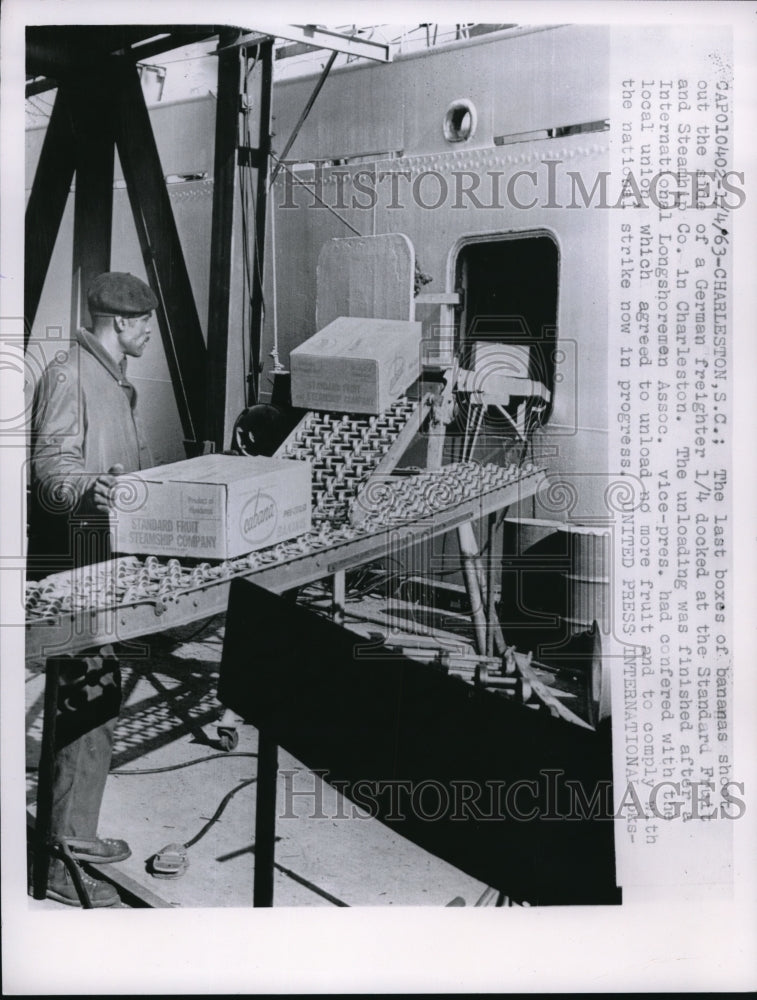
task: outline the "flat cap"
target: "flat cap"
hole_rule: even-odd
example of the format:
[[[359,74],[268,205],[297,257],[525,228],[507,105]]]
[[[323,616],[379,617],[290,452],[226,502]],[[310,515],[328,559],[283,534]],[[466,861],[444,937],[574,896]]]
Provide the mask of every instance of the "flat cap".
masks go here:
[[[157,307],[158,301],[150,287],[132,274],[120,272],[105,272],[94,279],[88,291],[88,304],[91,315],[106,315],[137,316],[151,312]]]

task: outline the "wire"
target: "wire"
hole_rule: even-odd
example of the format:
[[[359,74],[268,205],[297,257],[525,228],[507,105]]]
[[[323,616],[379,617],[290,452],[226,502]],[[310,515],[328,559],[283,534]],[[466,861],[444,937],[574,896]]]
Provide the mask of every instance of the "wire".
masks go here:
[[[229,802],[238,792],[256,782],[258,778],[254,777],[243,781],[228,792],[220,802],[214,813],[197,834],[182,845],[185,849],[189,849],[202,839],[211,828],[220,818]],[[274,861],[274,867],[293,880],[338,906],[345,907],[349,905],[327,892],[309,880]],[[221,754],[213,756],[249,756],[256,757],[258,754],[248,753],[237,753],[235,754]],[[202,760],[209,760],[214,758],[210,757],[173,766],[188,766],[193,763],[198,763]],[[150,773],[146,771],[141,772],[111,772],[111,774],[142,773]],[[157,770],[169,770],[173,768],[163,768]]]
[[[250,785],[256,782],[258,778],[251,778],[243,781],[224,796],[212,817],[208,821],[195,836],[182,845],[187,849],[197,843],[219,819],[229,802],[237,792]]]
[[[220,818],[232,798],[240,791],[258,781],[255,777],[243,781],[228,792],[223,798],[210,818],[203,826],[200,831],[181,845],[187,850],[199,842]],[[257,757],[257,753],[238,752],[218,754],[162,768],[131,771],[110,771],[112,775],[145,774],[163,772],[200,763],[220,757]],[[345,907],[349,905],[321,888],[309,880],[274,861],[274,867],[290,878],[337,906]]]
[[[312,196],[317,201],[326,208],[348,228],[357,236],[365,235],[353,226],[331,206],[318,195],[316,190],[310,186],[295,174],[287,164],[271,153],[272,158],[291,176],[294,183],[305,188]]]
[[[176,764],[153,768],[124,770],[113,770],[109,772],[111,775],[120,776],[128,776],[154,774],[167,772],[184,768],[216,759],[235,757],[244,757],[257,758],[257,753],[237,751],[238,752],[226,752],[218,753],[203,757],[181,762]]]

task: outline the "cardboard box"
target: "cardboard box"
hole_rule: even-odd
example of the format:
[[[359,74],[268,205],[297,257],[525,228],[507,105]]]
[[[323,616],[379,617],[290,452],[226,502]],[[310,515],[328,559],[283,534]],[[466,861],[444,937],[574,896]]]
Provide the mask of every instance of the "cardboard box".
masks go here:
[[[207,455],[122,476],[115,491],[111,528],[113,548],[116,552],[128,554],[149,554],[207,559],[232,558],[305,533],[311,528],[311,466],[305,461],[256,457]]]
[[[292,398],[293,405],[300,408],[376,415],[382,413],[420,376],[421,322],[353,317],[339,317],[292,351],[290,355]]]

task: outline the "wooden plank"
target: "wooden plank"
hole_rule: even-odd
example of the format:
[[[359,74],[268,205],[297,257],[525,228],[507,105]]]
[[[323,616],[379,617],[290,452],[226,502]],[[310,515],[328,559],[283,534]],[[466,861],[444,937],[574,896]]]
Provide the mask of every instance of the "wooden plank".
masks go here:
[[[125,902],[132,906],[136,903],[148,908],[174,908],[172,904],[155,893],[140,882],[128,875],[115,864],[99,865],[87,862],[79,862],[86,871],[95,873],[102,879],[116,886]],[[38,839],[36,832],[36,818],[27,810],[26,818],[27,826],[27,835],[31,843],[36,843]],[[47,872],[45,867],[45,884],[38,887],[36,883],[36,867],[35,870],[34,899],[45,899],[46,878]]]
[[[147,908],[168,908],[175,909],[174,905],[157,894],[143,884],[119,869],[117,865],[99,865],[88,863],[82,863],[85,869],[94,873],[101,879],[109,882],[117,888],[123,900],[131,906],[139,904]]]

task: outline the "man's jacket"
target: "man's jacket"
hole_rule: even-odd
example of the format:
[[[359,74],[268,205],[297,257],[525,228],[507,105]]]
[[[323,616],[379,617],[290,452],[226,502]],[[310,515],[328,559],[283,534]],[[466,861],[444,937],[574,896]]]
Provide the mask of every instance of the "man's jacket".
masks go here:
[[[136,389],[127,379],[123,369],[87,330],[79,330],[62,363],[53,362],[46,368],[36,388],[32,414],[31,494],[29,513],[28,577],[35,578],[60,570],[101,561],[110,557],[107,515],[97,512],[93,504],[93,486],[97,477],[119,463],[127,473],[150,467],[153,462],[136,414]]]

